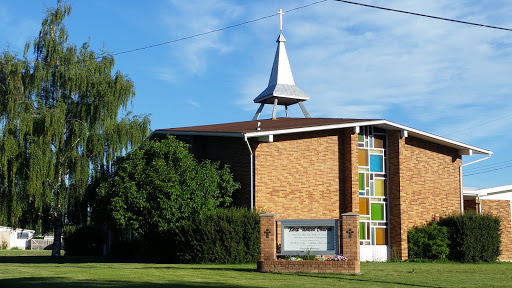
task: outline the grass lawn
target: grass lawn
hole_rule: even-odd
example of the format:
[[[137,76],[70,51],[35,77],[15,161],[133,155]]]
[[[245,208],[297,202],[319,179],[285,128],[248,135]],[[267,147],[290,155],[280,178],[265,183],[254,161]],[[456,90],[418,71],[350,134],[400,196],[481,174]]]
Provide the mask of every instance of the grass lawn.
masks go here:
[[[512,263],[471,264],[443,263],[361,263],[362,275],[318,274],[301,273],[289,274],[257,273],[255,264],[233,265],[206,265],[119,263],[105,258],[65,257],[54,259],[50,257],[50,251],[12,251],[0,250],[0,287],[84,287],[254,287],[341,287],[399,287],[403,286],[418,287],[512,287]]]

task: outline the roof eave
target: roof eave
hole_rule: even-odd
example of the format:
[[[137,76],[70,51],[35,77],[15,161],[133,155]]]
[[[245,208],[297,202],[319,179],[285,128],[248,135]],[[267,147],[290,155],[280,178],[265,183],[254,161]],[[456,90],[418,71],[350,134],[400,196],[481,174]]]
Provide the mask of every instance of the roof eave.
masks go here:
[[[402,125],[386,120],[370,120],[368,121],[364,121],[339,124],[332,124],[316,126],[295,128],[272,130],[249,132],[212,132],[190,131],[183,131],[161,130],[154,131],[151,136],[155,134],[188,135],[216,136],[223,137],[251,138],[272,135],[277,135],[325,130],[337,129],[372,125],[389,130],[402,130],[407,131],[408,135],[412,136],[455,149],[459,150],[459,154],[464,155],[478,154],[485,155],[490,155],[494,152],[484,149],[446,138],[406,126]]]

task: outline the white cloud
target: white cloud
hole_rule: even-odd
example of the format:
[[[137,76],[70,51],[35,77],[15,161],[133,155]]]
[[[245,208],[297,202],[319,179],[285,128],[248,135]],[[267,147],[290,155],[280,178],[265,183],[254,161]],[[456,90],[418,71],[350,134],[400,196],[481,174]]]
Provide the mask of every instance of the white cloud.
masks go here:
[[[208,1],[187,1],[169,0],[169,7],[167,11],[162,11],[161,20],[162,26],[166,27],[169,32],[167,36],[177,39],[203,33],[224,27],[232,23],[240,14],[244,10],[241,6],[225,1],[220,0]],[[208,66],[210,57],[212,53],[216,55],[228,53],[233,49],[232,44],[225,40],[224,32],[217,32],[204,35],[182,42],[178,45],[174,45],[170,51],[174,59],[179,60],[181,66],[174,69],[184,69],[190,73],[197,74],[203,73]]]
[[[186,99],[185,102],[191,106],[195,108],[199,108],[200,106],[199,102],[195,101],[191,99]]]

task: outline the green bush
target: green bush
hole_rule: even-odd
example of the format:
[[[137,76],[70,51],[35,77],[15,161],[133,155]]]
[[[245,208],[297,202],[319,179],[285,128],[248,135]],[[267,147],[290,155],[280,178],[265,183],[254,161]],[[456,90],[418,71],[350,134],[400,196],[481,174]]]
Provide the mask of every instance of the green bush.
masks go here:
[[[65,226],[63,233],[64,247],[66,256],[98,256],[102,255],[102,247],[101,232],[98,228],[91,226],[84,226],[80,227],[74,226]]]
[[[446,227],[440,226],[435,222],[431,222],[424,226],[415,227],[408,232],[408,247],[409,259],[424,259],[439,260],[446,259],[449,252],[448,244],[449,244],[447,229]]]
[[[495,261],[500,254],[501,236],[500,226],[501,222],[498,217],[487,214],[480,215],[480,214],[466,212],[462,215],[454,215],[444,218],[439,221],[439,225],[448,228],[448,239],[451,241],[449,247],[450,251],[448,258],[451,260],[463,262],[478,262],[482,261],[487,262]]]
[[[255,262],[259,259],[260,237],[259,217],[258,213],[243,209],[236,208],[224,209],[219,208],[197,216],[188,221],[182,222],[177,228],[177,239],[178,255],[183,262],[192,263],[242,263]]]

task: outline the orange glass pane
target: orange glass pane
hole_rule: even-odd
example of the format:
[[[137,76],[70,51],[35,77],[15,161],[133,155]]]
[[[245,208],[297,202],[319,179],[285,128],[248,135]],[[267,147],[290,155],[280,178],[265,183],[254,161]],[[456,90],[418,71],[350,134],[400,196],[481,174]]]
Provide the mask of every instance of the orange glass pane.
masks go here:
[[[358,152],[358,160],[359,166],[368,166],[368,151],[364,149],[359,149]]]
[[[385,148],[384,145],[384,140],[382,139],[375,138],[373,139],[374,143],[374,148]]]
[[[375,244],[378,245],[387,245],[387,229],[385,228],[375,228]]]
[[[369,215],[369,199],[367,198],[359,198],[359,214],[364,215]]]

